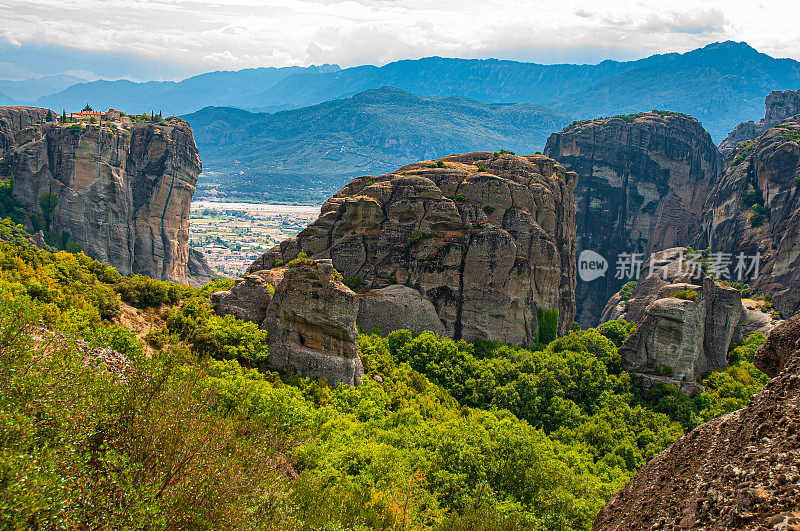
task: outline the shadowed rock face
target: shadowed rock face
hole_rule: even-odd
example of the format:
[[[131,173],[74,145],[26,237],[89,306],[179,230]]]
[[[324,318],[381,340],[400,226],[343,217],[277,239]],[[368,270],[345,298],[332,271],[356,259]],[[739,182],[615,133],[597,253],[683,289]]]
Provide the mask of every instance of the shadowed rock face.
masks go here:
[[[693,247],[727,251],[733,254],[762,255],[758,279],[750,282],[756,292],[771,294],[774,306],[786,318],[800,310],[800,196],[800,120],[790,119],[768,130],[749,147],[740,145],[732,156],[730,166],[713,189],[706,203],[700,233]],[[753,205],[761,195],[766,214],[759,225],[750,221],[755,212]]]
[[[112,128],[89,125],[79,132],[72,132],[68,126],[44,122],[48,110],[35,108],[0,107],[0,176],[14,175],[16,183],[15,195],[30,212],[39,212],[38,197],[43,192],[54,193],[60,198],[51,223],[55,229],[68,232],[87,255],[114,266],[123,274],[140,273],[158,279],[187,283],[187,265],[189,261],[188,228],[189,207],[201,166],[191,129],[187,123],[177,118],[168,118],[164,124],[141,123]]]
[[[719,149],[727,159],[733,152],[739,142],[751,140],[760,136],[770,128],[793,116],[800,114],[800,91],[772,91],[765,99],[765,117],[758,122],[747,121],[737,125],[727,138],[720,143]]]
[[[600,318],[603,307],[612,295],[618,291],[625,279],[614,279],[617,256],[621,253],[646,253],[688,244],[695,238],[704,202],[722,168],[722,158],[711,138],[694,118],[679,114],[652,112],[638,115],[600,119],[578,123],[552,135],[547,142],[545,153],[579,175],[575,196],[577,207],[577,251],[590,250],[600,253],[609,261],[609,270],[604,277],[588,282],[579,281],[576,294],[577,322],[583,326],[594,326]]]
[[[775,329],[756,355],[756,365],[773,378],[750,402],[747,407],[705,423],[681,438],[652,460],[601,509],[593,525],[593,531],[657,529],[690,529],[707,530],[730,529],[795,529],[800,515],[800,495],[798,469],[800,454],[800,316],[796,316],[785,324]]]
[[[378,289],[394,284],[404,284],[432,303],[447,336],[470,340],[478,337],[526,345],[534,342],[540,308],[559,310],[559,331],[565,334],[574,317],[574,189],[577,176],[545,156],[520,157],[482,152],[441,158],[438,166],[429,162],[409,165],[387,175],[361,177],[352,181],[323,205],[321,216],[297,236],[268,251],[248,268],[250,273],[271,269],[277,260],[290,261],[302,251],[315,258],[329,258],[345,277],[362,276],[369,288]]]
[[[212,301],[217,313],[255,322],[268,332],[270,351],[268,362],[272,368],[313,378],[322,378],[335,387],[339,383],[359,385],[364,372],[358,352],[356,322],[358,302],[355,294],[334,277],[331,260],[310,260],[300,265],[279,268],[246,275],[229,290],[213,293]]]

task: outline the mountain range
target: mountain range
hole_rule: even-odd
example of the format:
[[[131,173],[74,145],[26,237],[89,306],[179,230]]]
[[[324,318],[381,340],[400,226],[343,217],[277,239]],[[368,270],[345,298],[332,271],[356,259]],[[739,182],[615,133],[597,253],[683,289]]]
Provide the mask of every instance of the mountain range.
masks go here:
[[[422,97],[391,87],[364,91],[351,97],[273,114],[251,112],[229,107],[209,107],[182,117],[192,125],[206,172],[198,185],[197,197],[220,195],[248,199],[274,199],[307,202],[311,199],[321,202],[356,175],[387,172],[410,161],[435,159],[447,154],[479,150],[490,151],[508,150],[529,153],[541,150],[550,132],[560,129],[570,121],[568,117],[549,108],[526,103],[488,104],[460,97]]]
[[[37,100],[35,104],[59,110],[80,108],[87,103],[99,108],[115,106],[131,112],[161,111],[166,114],[186,114],[210,105],[232,106],[254,111],[271,111],[301,107],[348,97],[366,90],[390,86],[425,97],[457,96],[487,103],[531,103],[548,106],[566,115],[582,118],[664,109],[690,114],[700,121],[717,142],[737,124],[761,113],[763,97],[773,89],[797,89],[800,84],[800,62],[789,59],[776,59],[757,51],[745,43],[726,41],[684,53],[661,54],[634,61],[604,61],[596,65],[548,65],[492,59],[484,60],[433,57],[393,62],[381,67],[366,65],[343,69],[335,66],[248,69],[235,72],[212,72],[177,82],[98,81],[78,84]]]

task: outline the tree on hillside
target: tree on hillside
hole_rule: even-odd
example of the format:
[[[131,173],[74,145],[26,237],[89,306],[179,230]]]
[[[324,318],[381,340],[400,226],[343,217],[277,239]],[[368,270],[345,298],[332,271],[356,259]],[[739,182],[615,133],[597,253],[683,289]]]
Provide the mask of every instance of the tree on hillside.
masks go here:
[[[81,110],[84,111],[91,111],[93,110],[88,103],[87,103],[85,107]]]
[[[38,201],[43,214],[46,229],[49,233],[53,212],[59,201],[58,196],[49,192],[44,192],[39,196]]]
[[[67,119],[65,111],[65,109],[62,109],[62,113],[61,124],[66,123]]]
[[[46,116],[45,121],[48,122],[52,122],[54,118],[53,114],[51,110],[48,110]]]

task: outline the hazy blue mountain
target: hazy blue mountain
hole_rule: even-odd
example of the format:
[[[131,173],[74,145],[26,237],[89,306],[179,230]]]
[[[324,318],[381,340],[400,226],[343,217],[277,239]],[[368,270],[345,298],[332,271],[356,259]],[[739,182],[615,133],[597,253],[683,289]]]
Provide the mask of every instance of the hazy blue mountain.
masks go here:
[[[97,109],[114,106],[130,112],[161,111],[167,114],[188,113],[207,106],[231,106],[257,111],[292,109],[348,97],[366,90],[391,86],[426,97],[458,96],[488,103],[534,103],[554,108],[577,118],[593,118],[599,116],[663,109],[687,113],[699,119],[717,142],[739,123],[762,115],[763,98],[772,90],[800,88],[800,62],[788,59],[776,59],[758,52],[746,44],[728,41],[714,44],[684,54],[670,53],[627,62],[605,61],[595,65],[548,65],[498,60],[451,59],[438,57],[393,62],[382,67],[360,66],[342,70],[334,66],[273,69],[253,69],[234,72],[216,72],[193,77],[178,83],[133,83],[124,81],[84,83],[39,100],[39,104],[60,110],[79,108],[88,102]]]
[[[72,86],[60,92],[39,98],[36,105],[58,110],[65,109],[70,110],[79,109],[88,103],[95,109],[118,108],[129,113],[162,112],[165,116],[192,112],[206,106],[215,105],[246,106],[242,102],[250,101],[255,96],[291,74],[302,72],[316,74],[338,71],[339,67],[335,65],[275,68],[258,68],[235,71],[217,71],[191,77],[179,82],[147,82],[139,83],[126,80],[89,82]]]
[[[206,173],[201,177],[197,197],[207,197],[215,191],[231,197],[296,201],[323,200],[352,177],[365,174],[380,174],[411,162],[471,151],[509,149],[518,153],[533,153],[541,149],[549,134],[567,124],[571,118],[545,107],[533,104],[489,104],[458,97],[427,98],[389,87],[362,92],[352,97],[274,114],[252,113],[238,109],[211,107],[182,117],[192,125]]]
[[[57,74],[59,75],[46,76],[19,81],[0,80],[0,91],[21,103],[29,105],[34,103],[40,97],[59,92],[79,83],[85,83],[86,79],[64,74]]]
[[[11,98],[5,94],[1,92],[0,93],[0,106],[7,106],[16,105],[17,103]]]

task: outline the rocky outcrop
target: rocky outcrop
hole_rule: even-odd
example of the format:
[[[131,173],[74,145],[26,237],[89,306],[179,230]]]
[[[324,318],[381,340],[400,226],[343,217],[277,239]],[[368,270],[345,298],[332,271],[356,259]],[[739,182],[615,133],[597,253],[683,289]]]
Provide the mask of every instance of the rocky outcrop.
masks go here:
[[[392,285],[384,288],[372,290],[359,296],[359,306],[357,322],[365,331],[372,331],[376,327],[384,334],[401,329],[411,330],[416,332],[431,331],[441,336],[446,332],[433,304],[422,296],[418,291],[412,288],[400,285]]]
[[[577,253],[588,250],[599,253],[611,264],[605,276],[589,281],[580,281],[576,287],[577,322],[583,326],[594,326],[600,318],[603,307],[612,295],[618,291],[626,279],[615,277],[614,268],[620,253],[649,253],[660,250],[689,244],[696,236],[704,202],[722,168],[722,158],[711,138],[697,120],[682,114],[652,111],[648,113],[578,122],[549,137],[544,154],[559,161],[566,169],[577,172],[580,177],[575,194],[577,209]]]
[[[800,114],[800,91],[772,91],[765,99],[765,117],[758,122],[748,121],[737,125],[727,138],[721,142],[719,149],[727,159],[733,152],[739,143],[755,139],[770,129],[788,118]]]
[[[775,328],[766,341],[758,350],[755,357],[755,364],[765,373],[771,376],[775,376],[781,372],[789,361],[794,352],[800,351],[800,316],[796,316]]]
[[[646,465],[599,513],[593,525],[593,531],[657,529],[695,529],[702,530],[735,529],[759,530],[796,529],[800,520],[800,397],[800,315],[773,332],[756,356],[756,365],[773,378],[750,402],[747,407],[708,422],[682,437]],[[782,367],[766,360],[775,359],[763,353],[778,344],[787,346],[775,348],[785,362]]]
[[[203,253],[190,247],[189,252],[189,258],[187,264],[187,272],[189,284],[198,289],[213,280],[213,272]]]
[[[335,387],[339,384],[360,385],[364,367],[358,354],[356,320],[358,305],[356,295],[337,279],[330,260],[305,260],[300,263],[247,275],[241,279],[229,290],[213,294],[212,301],[217,313],[255,322],[268,332],[269,353],[268,364],[274,369],[303,375],[312,378],[322,378]]]
[[[378,290],[397,283],[414,289],[434,307],[446,334],[457,339],[484,338],[528,345],[535,341],[539,309],[559,309],[559,333],[566,333],[574,317],[575,264],[574,259],[575,209],[573,193],[577,177],[549,158],[539,155],[522,157],[506,154],[482,152],[445,157],[436,161],[408,165],[388,175],[358,177],[323,204],[321,216],[295,238],[284,241],[254,262],[248,272],[256,273],[293,259],[302,251],[315,258],[331,258],[336,269],[346,277],[361,277],[369,289]]]
[[[39,213],[38,197],[45,192],[54,193],[60,199],[53,213],[52,228],[68,233],[87,255],[115,266],[122,274],[141,273],[157,279],[187,283],[189,259],[188,228],[189,207],[201,166],[191,129],[185,121],[172,117],[160,123],[139,123],[105,122],[101,124],[64,124],[45,122],[48,111],[44,109],[17,107],[0,108],[0,177],[15,176],[15,195],[28,211]]]
[[[756,292],[771,295],[773,305],[786,318],[800,310],[800,233],[800,121],[790,119],[768,130],[754,142],[738,147],[731,158],[730,165],[708,197],[699,235],[693,247],[711,249],[749,257],[760,256],[758,271],[751,271],[742,279],[750,284]]]
[[[716,283],[706,276],[700,285],[682,283],[665,285],[660,290],[655,300],[648,305],[636,331],[627,338],[620,349],[623,368],[634,373],[665,374],[679,381],[685,380],[690,381],[696,380],[703,372],[727,368],[727,350],[738,326],[742,313],[741,297],[739,290]],[[695,300],[674,297],[681,292],[695,293]]]

